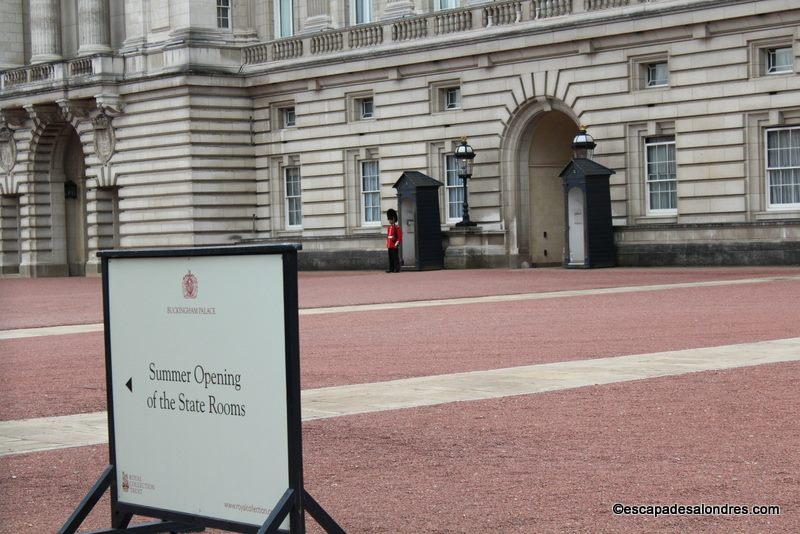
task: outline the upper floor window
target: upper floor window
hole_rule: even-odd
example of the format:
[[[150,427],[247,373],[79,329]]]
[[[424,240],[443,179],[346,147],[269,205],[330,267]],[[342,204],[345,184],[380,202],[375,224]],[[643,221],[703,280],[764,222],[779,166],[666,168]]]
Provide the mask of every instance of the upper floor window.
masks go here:
[[[355,24],[362,24],[371,22],[371,0],[353,0],[352,5],[352,11],[351,16]]]
[[[656,63],[651,63],[647,65],[646,86],[649,87],[662,87],[668,85],[668,78],[669,74],[667,62],[660,62]]]
[[[765,50],[766,58],[766,74],[779,74],[793,71],[794,55],[793,47],[783,47],[781,48],[770,48]]]
[[[293,107],[280,108],[281,126],[283,128],[293,127],[296,125],[296,121],[295,108]]]
[[[458,173],[458,165],[457,160],[454,155],[445,155],[445,179],[446,205],[447,211],[446,215],[448,222],[455,222],[462,220],[462,213],[464,194],[463,182]]]
[[[675,140],[673,136],[645,139],[646,190],[647,208],[649,214],[677,214],[677,183],[675,145]]]
[[[302,203],[301,194],[300,167],[294,166],[284,168],[286,223],[287,228],[300,228],[302,225]]]
[[[366,225],[381,224],[380,192],[380,186],[379,163],[377,160],[369,160],[360,162],[362,193],[362,223]]]
[[[357,99],[358,105],[358,110],[360,119],[368,119],[373,118],[374,114],[374,109],[373,100],[370,96],[370,98]]]
[[[444,109],[446,110],[459,109],[461,106],[461,92],[459,87],[452,87],[443,89],[444,97]]]
[[[800,127],[793,127],[789,128],[771,129],[766,131],[766,164],[768,203],[768,208],[800,208]]]
[[[436,0],[436,6],[438,10],[453,9],[459,7],[459,0]]]
[[[216,0],[216,9],[217,27],[221,29],[231,29],[231,0]]]
[[[289,37],[293,35],[293,0],[274,0],[274,30],[276,38]]]

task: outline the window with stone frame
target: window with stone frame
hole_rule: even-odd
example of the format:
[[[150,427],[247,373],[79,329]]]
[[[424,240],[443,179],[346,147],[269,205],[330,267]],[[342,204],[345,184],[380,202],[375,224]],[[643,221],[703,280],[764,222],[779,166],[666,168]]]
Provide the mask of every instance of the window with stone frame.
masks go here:
[[[793,35],[787,35],[764,39],[748,41],[749,59],[749,71],[750,77],[776,76],[795,72],[795,52]]]
[[[361,190],[361,205],[362,225],[367,226],[375,225],[377,226],[381,224],[380,174],[379,165],[379,160],[365,160],[359,162]]]
[[[300,166],[291,166],[283,168],[284,174],[285,208],[286,229],[296,229],[302,227],[302,199]]]
[[[288,128],[296,126],[295,106],[287,106],[279,109],[280,122],[281,128]]]
[[[677,184],[676,161],[676,148],[674,136],[651,137],[645,140],[645,175],[647,210],[647,214],[664,215],[677,214]]]
[[[430,84],[430,109],[431,113],[449,112],[462,109],[462,90],[460,80],[442,80]]]
[[[800,126],[766,129],[765,136],[767,205],[768,209],[795,209],[800,208]]]
[[[765,65],[766,67],[765,74],[769,75],[791,73],[794,69],[794,51],[792,46],[785,46],[787,47],[766,48],[763,52],[765,56]]]
[[[448,222],[456,222],[461,221],[464,197],[464,192],[463,181],[459,175],[458,170],[458,162],[454,155],[448,154],[444,156],[444,175],[446,203],[446,218]]]
[[[647,63],[646,81],[646,85],[648,88],[657,87],[663,87],[668,85],[669,77],[668,62]]]
[[[217,28],[224,29],[231,29],[231,0],[216,0],[216,10]]]
[[[669,58],[666,52],[637,56],[632,56],[628,58],[629,64],[629,73],[630,77],[629,86],[631,91],[635,91],[661,89],[669,87]]]
[[[358,109],[357,110],[358,115],[361,120],[373,118],[374,114],[374,105],[372,97],[367,97],[356,100]]]

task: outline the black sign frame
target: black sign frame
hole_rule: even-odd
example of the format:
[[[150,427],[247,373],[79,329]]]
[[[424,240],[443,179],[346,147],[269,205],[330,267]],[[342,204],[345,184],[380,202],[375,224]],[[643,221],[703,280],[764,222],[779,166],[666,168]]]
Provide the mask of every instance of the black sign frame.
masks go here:
[[[305,534],[305,514],[306,510],[329,534],[341,534],[345,532],[304,488],[303,479],[299,343],[298,267],[297,256],[302,244],[256,244],[246,245],[186,248],[157,248],[102,250],[97,253],[101,260],[102,270],[106,382],[108,414],[109,464],[81,502],[57,533],[62,534],[74,534],[108,488],[111,496],[111,529],[96,531],[92,534],[133,533],[199,532],[207,527],[247,534],[261,534],[284,532],[278,528],[288,515],[290,523],[290,534]],[[117,494],[116,473],[116,458],[113,401],[113,389],[109,283],[109,260],[116,258],[148,258],[257,255],[276,255],[282,255],[285,344],[285,357],[288,443],[288,476],[289,486],[264,523],[259,527],[249,524],[122,502]],[[134,514],[159,519],[159,521],[140,525],[128,526]]]

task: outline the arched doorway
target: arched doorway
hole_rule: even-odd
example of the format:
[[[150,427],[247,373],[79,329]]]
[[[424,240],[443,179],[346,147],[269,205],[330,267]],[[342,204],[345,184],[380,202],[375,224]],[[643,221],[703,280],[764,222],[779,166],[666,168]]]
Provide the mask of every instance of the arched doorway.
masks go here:
[[[504,221],[508,230],[508,251],[512,266],[530,265],[535,266],[558,265],[563,261],[565,246],[565,203],[562,182],[559,174],[572,157],[571,143],[574,136],[579,130],[577,118],[570,108],[561,101],[550,98],[529,100],[515,112],[504,134],[500,169],[504,179]]]
[[[562,181],[559,174],[571,159],[571,142],[578,130],[577,125],[566,115],[559,111],[552,110],[541,113],[531,124],[530,145],[528,163],[528,177],[530,184],[530,260],[533,265],[546,265],[561,264],[565,247],[565,208]]]
[[[79,137],[73,128],[67,124],[57,139],[51,164],[50,178],[51,226],[53,263],[64,265],[64,274],[71,276],[85,276],[87,256],[86,178],[83,151]]]

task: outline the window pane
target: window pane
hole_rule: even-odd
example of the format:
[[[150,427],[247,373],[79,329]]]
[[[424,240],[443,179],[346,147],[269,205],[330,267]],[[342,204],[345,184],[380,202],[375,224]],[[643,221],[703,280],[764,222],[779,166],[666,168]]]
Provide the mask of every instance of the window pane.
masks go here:
[[[458,175],[458,170],[457,159],[452,155],[445,156],[445,181],[447,200],[447,219],[460,219],[462,216],[462,211],[464,195],[462,179]]]
[[[364,222],[369,223],[380,222],[380,190],[379,163],[377,160],[361,161],[361,175],[362,191],[363,213]]]
[[[370,99],[364,99],[360,100],[360,112],[361,118],[371,118],[373,115],[373,101],[370,97]]]
[[[460,107],[460,88],[449,88],[445,90],[445,109],[455,109]]]
[[[768,65],[767,72],[772,73],[791,72],[793,68],[794,57],[793,48],[789,47],[773,49],[767,50],[767,63]]]
[[[664,210],[675,211],[677,204],[677,187],[675,153],[675,146],[674,141],[665,141],[665,138],[659,138],[657,142],[651,139],[646,141],[646,182],[648,194],[649,210],[655,211]]]
[[[295,126],[296,119],[295,116],[295,107],[289,108],[283,108],[283,126],[288,127]]]
[[[767,145],[766,149],[767,159],[769,191],[769,204],[774,205],[793,205],[800,204],[800,128],[784,129],[767,131]]]
[[[287,37],[292,35],[293,31],[292,16],[293,16],[292,9],[293,11],[292,0],[279,0],[280,20],[280,37]]]

